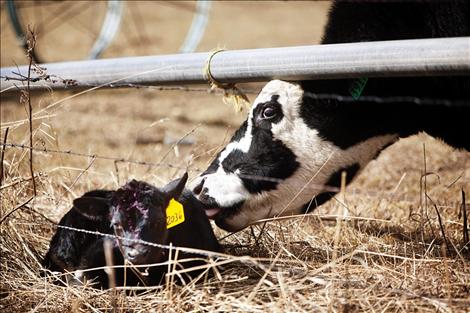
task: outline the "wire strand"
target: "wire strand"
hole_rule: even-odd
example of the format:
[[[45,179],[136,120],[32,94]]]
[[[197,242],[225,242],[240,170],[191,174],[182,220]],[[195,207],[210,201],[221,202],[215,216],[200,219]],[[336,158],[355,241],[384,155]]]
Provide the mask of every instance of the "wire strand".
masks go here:
[[[33,147],[31,150],[46,153],[54,153],[70,155],[89,158],[93,158],[107,160],[117,162],[128,163],[146,166],[157,167],[166,167],[185,170],[192,172],[200,173],[203,171],[196,167],[191,168],[189,167],[181,167],[166,163],[158,163],[134,160],[130,159],[109,157],[107,156],[101,156],[94,154],[88,154],[70,151],[49,149],[45,148],[39,148]],[[360,195],[368,197],[384,197],[388,196],[398,201],[412,201],[413,198],[406,195],[397,196],[395,191],[385,192],[387,191],[363,190],[359,190],[356,188],[349,188],[348,193],[355,195]],[[251,180],[272,182],[281,184],[285,182],[285,179],[273,177],[257,175],[239,174],[239,178]],[[328,192],[335,194],[342,190],[337,186],[318,184],[312,182],[308,184],[309,189],[317,190],[319,193]],[[23,144],[7,143],[0,143],[0,146],[28,150],[32,147]],[[11,186],[20,182],[16,182],[3,186],[0,190]],[[304,183],[299,183],[299,188],[304,186]]]
[[[315,93],[307,91],[304,91],[304,97],[322,100],[333,100],[342,103],[355,103],[359,104],[362,102],[369,102],[381,104],[390,104],[402,102],[412,103],[417,105],[444,106],[452,106],[457,107],[466,106],[470,106],[470,99],[420,98],[422,97],[406,96],[403,95],[399,96],[361,96],[357,98],[350,96],[332,93]],[[158,86],[134,84],[128,84],[124,86],[140,89],[148,89],[162,91],[172,91],[195,92],[211,94],[223,94],[223,91],[213,90],[206,88],[199,88],[183,86]],[[260,91],[255,89],[245,88],[238,88],[245,94],[257,95]]]
[[[79,152],[75,152],[71,150],[60,150],[44,148],[40,148],[28,146],[23,144],[7,143],[0,143],[0,146],[23,149],[26,150],[31,150],[39,152],[59,154],[64,154],[82,157],[93,158],[112,161],[117,162],[127,163],[146,166],[157,167],[166,167],[176,169],[180,169],[190,171],[198,172],[202,171],[198,168],[195,168],[176,166],[169,163],[158,163],[121,158],[107,156],[103,156],[94,154],[88,154]]]

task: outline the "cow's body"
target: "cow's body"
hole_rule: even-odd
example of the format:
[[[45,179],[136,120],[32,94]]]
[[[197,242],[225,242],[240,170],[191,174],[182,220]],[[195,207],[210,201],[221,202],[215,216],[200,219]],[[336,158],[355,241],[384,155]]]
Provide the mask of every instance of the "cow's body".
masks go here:
[[[298,84],[280,81],[273,81],[267,84],[255,101],[247,120],[235,134],[231,141],[202,175],[193,184],[194,193],[210,207],[206,212],[220,227],[230,230],[238,230],[259,219],[275,216],[305,212],[330,199],[333,194],[321,186],[338,186],[341,172],[346,169],[348,182],[371,160],[377,156],[383,149],[398,139],[423,131],[442,139],[454,147],[470,150],[470,104],[470,84],[470,77],[453,77],[372,78],[368,80],[362,95],[358,100],[342,101],[318,98],[314,94],[332,94],[348,96],[354,80],[303,81]],[[470,1],[434,1],[415,3],[362,3],[338,2],[333,5],[322,43],[327,44],[351,42],[443,37],[470,36]],[[458,100],[459,106],[445,106],[418,102],[414,98]],[[391,97],[406,97],[391,103],[383,104],[367,100],[364,96]]]

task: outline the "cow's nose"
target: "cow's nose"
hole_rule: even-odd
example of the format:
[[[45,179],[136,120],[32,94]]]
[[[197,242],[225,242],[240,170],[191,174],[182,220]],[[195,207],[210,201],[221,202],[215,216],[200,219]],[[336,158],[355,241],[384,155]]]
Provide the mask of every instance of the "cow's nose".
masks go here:
[[[208,191],[209,191],[207,187],[203,187],[205,188],[202,188],[202,190],[199,194],[199,196],[200,200],[204,201],[205,200],[209,200],[209,196]]]
[[[197,195],[201,194],[205,180],[205,179],[206,178],[202,179],[198,185],[193,188],[193,193]]]

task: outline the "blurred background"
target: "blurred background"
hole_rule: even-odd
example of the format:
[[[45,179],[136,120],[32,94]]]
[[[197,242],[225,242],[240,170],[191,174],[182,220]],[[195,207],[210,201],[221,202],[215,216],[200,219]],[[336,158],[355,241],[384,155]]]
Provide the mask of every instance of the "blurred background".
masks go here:
[[[197,91],[161,90],[155,88],[98,90],[77,95],[78,91],[61,91],[32,93],[33,113],[43,111],[34,121],[34,138],[39,146],[131,158],[153,162],[161,161],[163,155],[177,163],[187,163],[189,158],[203,168],[245,117],[245,113],[235,113],[234,109],[222,103],[221,93],[207,93],[209,85],[196,87]],[[219,47],[231,49],[257,48],[315,44],[320,42],[330,2],[226,1],[210,2],[210,8],[206,13],[207,23],[195,51],[209,51]],[[32,28],[37,35],[36,52],[39,58],[47,62],[83,59],[87,58],[93,44],[97,40],[111,1],[14,1],[18,22],[23,29]],[[193,1],[121,1],[121,19],[115,37],[101,54],[101,58],[178,53],[197,12],[197,3]],[[24,142],[29,129],[24,121],[27,115],[18,94],[1,94],[1,113],[2,135],[6,127],[10,127],[9,142]],[[22,65],[28,61],[8,14],[8,1],[1,1],[1,66]],[[129,175],[163,182],[177,173],[166,168],[153,168],[150,172],[147,167],[130,166],[127,172],[119,172],[123,179],[128,179]],[[112,186],[117,183],[103,173],[114,169],[113,162],[97,160],[93,167],[97,172],[88,179],[79,180],[90,186],[97,184]],[[42,157],[49,161],[46,166],[57,166],[50,160],[58,160],[67,168],[82,168],[88,164],[88,159],[72,156],[44,155],[36,159],[39,165]],[[249,86],[254,92],[248,96],[252,101],[263,84],[253,84]],[[182,136],[186,136],[183,143],[171,147]],[[173,149],[169,155],[167,149]]]
[[[224,1],[206,2],[207,7],[201,9],[195,1],[122,1],[117,11],[120,18],[115,36],[101,57],[116,57],[159,54],[178,53],[190,29],[192,21],[200,14],[204,15],[201,39],[195,51],[208,51],[218,47],[229,49],[255,48],[313,44],[319,42],[330,1],[306,2],[250,1]],[[38,55],[46,61],[78,60],[86,58],[99,35],[112,1],[37,1],[12,1],[19,24],[25,29],[29,26],[36,31]],[[24,56],[18,45],[8,12],[8,1],[1,1],[1,66],[24,63]]]

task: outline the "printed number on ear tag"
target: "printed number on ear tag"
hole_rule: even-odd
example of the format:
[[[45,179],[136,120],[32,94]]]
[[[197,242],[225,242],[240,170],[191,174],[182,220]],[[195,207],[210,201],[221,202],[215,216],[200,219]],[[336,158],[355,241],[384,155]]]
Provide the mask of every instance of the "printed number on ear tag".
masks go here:
[[[166,215],[167,229],[171,228],[184,222],[185,220],[183,205],[177,201],[173,199],[171,199],[167,208],[166,209]]]

